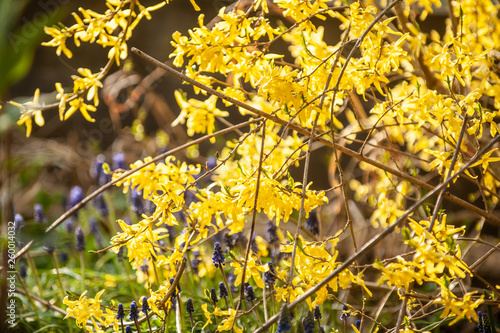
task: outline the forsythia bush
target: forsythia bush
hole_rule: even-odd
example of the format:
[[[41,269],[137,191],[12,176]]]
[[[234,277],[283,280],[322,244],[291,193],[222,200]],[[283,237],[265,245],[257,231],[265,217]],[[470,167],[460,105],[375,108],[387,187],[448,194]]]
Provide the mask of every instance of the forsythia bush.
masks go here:
[[[93,42],[109,50],[107,62],[98,73],[80,67],[70,89],[56,82],[58,105],[40,105],[37,90],[31,103],[17,104],[21,113],[18,125],[25,125],[28,137],[34,124],[44,126],[44,110],[57,106],[61,122],[78,112],[93,123],[104,79],[114,65],[122,66],[125,59],[142,57],[193,85],[194,94],[178,90],[174,94],[181,111],[172,126],[184,125],[193,142],[155,157],[147,157],[114,171],[101,162],[97,171],[109,179],[100,192],[116,186],[153,208],[139,210],[139,218],[130,223],[118,218],[109,244],[96,252],[127,257],[145,293],[138,298],[115,298],[112,283],[99,291],[81,275],[82,283],[88,291],[79,290],[64,297],[64,317],[90,332],[225,331],[246,332],[381,331],[422,332],[470,321],[479,322],[480,330],[494,333],[493,313],[498,311],[499,281],[486,281],[474,271],[479,263],[465,260],[464,249],[480,238],[479,228],[485,223],[500,227],[500,219],[492,213],[499,199],[500,175],[493,167],[500,158],[498,150],[500,105],[500,8],[494,1],[447,1],[446,31],[425,33],[421,28],[432,11],[443,4],[436,0],[377,1],[241,0],[221,9],[216,19],[199,14],[198,25],[185,34],[173,33],[173,69],[149,57],[146,50],[132,49],[128,42],[143,18],[152,19],[158,11],[169,10],[168,0],[147,6],[136,0],[107,0],[104,14],[80,7],[72,26],[45,27],[51,39],[43,45],[55,48],[58,56],[70,58],[78,50],[66,45],[71,39],[77,48]],[[233,130],[239,137],[226,139],[225,148],[205,165],[177,159],[174,153]],[[329,148],[333,165],[331,185],[317,184],[314,191],[310,181],[311,154],[320,145]],[[320,233],[321,212],[327,212],[331,200],[342,201],[346,227],[330,234]],[[356,236],[350,197],[362,204],[373,235],[362,243]],[[447,223],[448,212],[440,208],[444,199],[474,214],[475,223]],[[390,235],[399,243],[400,256],[373,258],[368,255]],[[449,191],[459,178],[468,184],[471,197],[483,199],[477,206]],[[48,233],[96,195],[97,191],[67,212],[47,229]],[[334,44],[324,41],[331,25],[337,25],[341,32]],[[238,110],[245,122],[232,126],[225,118]],[[351,256],[341,255],[339,247],[341,241],[355,248]],[[304,165],[302,179],[294,179],[288,169]],[[257,221],[268,220],[266,235],[256,230]],[[356,160],[355,170],[343,170],[345,159]],[[481,289],[470,284],[472,278],[481,280]],[[277,43],[288,45],[288,52],[280,52]],[[498,251],[484,254],[498,257]]]

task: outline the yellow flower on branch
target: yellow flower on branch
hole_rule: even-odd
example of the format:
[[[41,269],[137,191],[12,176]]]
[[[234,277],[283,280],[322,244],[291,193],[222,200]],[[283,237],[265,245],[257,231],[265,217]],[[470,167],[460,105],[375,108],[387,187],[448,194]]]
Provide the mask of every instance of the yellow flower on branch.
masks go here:
[[[95,119],[94,119],[90,116],[88,112],[94,112],[96,111],[96,107],[85,103],[82,97],[79,97],[70,101],[69,102],[70,108],[67,110],[64,116],[64,120],[66,120],[78,110],[79,110],[85,119],[90,122],[95,122]]]
[[[154,219],[146,218],[133,225],[129,225],[122,220],[117,221],[123,231],[112,237],[111,244],[114,245],[113,249],[116,253],[122,245],[127,247],[127,254],[133,268],[138,269],[143,264],[144,260],[149,261],[152,257],[156,257],[156,253],[153,246],[157,241],[167,236],[168,234],[167,230],[163,228],[159,228],[153,229]]]
[[[115,330],[118,329],[117,324],[116,314],[107,308],[106,313],[101,310],[101,301],[99,298],[105,291],[104,289],[96,294],[95,298],[88,298],[86,295],[87,291],[84,291],[81,295],[78,300],[70,301],[67,295],[62,302],[68,306],[66,315],[64,319],[71,317],[75,317],[77,326],[81,328],[84,327],[89,332],[93,332],[93,329],[100,330],[99,325],[96,320],[102,325],[106,327],[113,323],[115,327]],[[95,327],[85,326],[90,319]]]
[[[484,301],[484,294],[474,300],[472,296],[478,292],[474,291],[465,294],[461,299],[456,297],[453,293],[449,292],[442,292],[440,297],[436,299],[433,303],[443,305],[445,308],[442,314],[441,313],[441,318],[446,318],[450,316],[456,316],[455,319],[450,322],[449,325],[450,326],[454,324],[463,318],[467,318],[470,321],[472,317],[477,322],[477,314],[476,310]]]
[[[254,281],[259,288],[264,288],[264,283],[261,276],[262,272],[266,272],[266,267],[264,266],[257,265],[255,261],[252,257],[249,257],[247,263],[245,273],[245,277],[244,281],[245,283],[249,281],[250,277],[252,277]],[[242,263],[236,262],[231,263],[231,266],[235,268],[234,273],[236,276],[234,284],[235,286],[239,286],[242,282],[243,272],[243,266],[244,260],[241,260]]]
[[[83,91],[87,92],[87,101],[93,101],[94,106],[98,106],[99,102],[98,93],[98,88],[102,88],[103,86],[99,79],[99,73],[93,74],[89,69],[85,68],[79,68],[78,72],[82,77],[74,75],[73,74],[72,78],[74,82],[73,93],[79,93]],[[61,92],[58,90],[59,94]]]
[[[32,118],[34,118],[36,124],[41,127],[46,123],[43,117],[41,108],[44,106],[39,103],[40,90],[36,89],[33,99],[33,101],[22,104],[12,101],[8,102],[11,104],[21,109],[21,114],[20,118],[17,122],[17,125],[25,124],[26,128],[26,136],[29,137],[31,133],[32,129]]]
[[[66,28],[52,27],[45,27],[44,29],[45,33],[49,35],[53,38],[51,41],[42,43],[43,46],[50,46],[57,47],[56,52],[58,56],[62,53],[68,58],[72,58],[72,53],[66,46],[66,42],[67,38],[71,36],[71,34]]]
[[[218,327],[218,331],[230,331],[232,327],[233,329],[236,333],[241,333],[244,331],[236,325],[233,326],[234,317],[235,317],[237,313],[234,309],[231,308],[226,311],[223,311],[223,313],[228,316],[221,322]]]
[[[228,112],[219,110],[216,106],[217,98],[216,96],[212,95],[204,101],[200,101],[195,99],[191,99],[187,100],[185,96],[178,90],[175,91],[175,98],[181,109],[181,112],[177,118],[172,124],[173,127],[180,123],[183,124],[187,121],[188,135],[192,137],[195,133],[212,134],[215,129],[215,116],[226,117],[230,114]],[[215,138],[211,138],[211,143],[215,142]]]

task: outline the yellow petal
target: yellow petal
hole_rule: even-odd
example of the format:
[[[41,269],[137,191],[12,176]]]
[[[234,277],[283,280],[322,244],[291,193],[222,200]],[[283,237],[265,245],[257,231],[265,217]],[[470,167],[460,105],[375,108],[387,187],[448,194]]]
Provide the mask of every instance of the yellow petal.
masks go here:
[[[190,1],[192,5],[196,11],[200,11],[200,7],[196,4],[194,0],[190,0]]]

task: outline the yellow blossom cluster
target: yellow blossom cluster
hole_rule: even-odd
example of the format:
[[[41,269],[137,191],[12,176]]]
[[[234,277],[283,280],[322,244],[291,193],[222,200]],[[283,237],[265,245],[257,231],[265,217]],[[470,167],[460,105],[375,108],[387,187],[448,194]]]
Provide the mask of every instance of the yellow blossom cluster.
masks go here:
[[[415,283],[420,285],[431,282],[440,287],[440,295],[434,300],[434,304],[441,304],[445,307],[441,317],[446,318],[450,315],[456,315],[450,326],[463,318],[478,318],[475,310],[483,301],[484,296],[472,299],[475,292],[469,292],[458,298],[450,289],[450,279],[465,278],[466,274],[473,276],[466,263],[461,260],[462,255],[460,247],[456,240],[457,236],[464,232],[466,226],[456,227],[446,223],[446,215],[441,215],[440,222],[435,224],[432,231],[428,231],[430,220],[415,221],[410,219],[409,228],[403,228],[404,242],[416,251],[411,260],[407,260],[400,256],[397,257],[397,261],[386,264],[378,261],[373,265],[383,273],[378,283],[385,283],[405,289],[406,293],[413,293]]]
[[[65,120],[72,116],[76,111],[80,111],[86,120],[90,122],[94,121],[88,112],[95,112],[98,105],[98,89],[102,87],[101,79],[107,74],[113,62],[120,66],[120,60],[126,59],[128,55],[128,48],[127,41],[131,38],[133,31],[143,18],[151,19],[151,12],[161,8],[167,3],[163,0],[155,5],[145,7],[137,0],[132,1],[106,0],[107,11],[100,13],[79,7],[79,13],[71,13],[76,23],[70,26],[58,25],[50,27],[45,27],[45,33],[51,36],[52,40],[41,44],[45,46],[56,47],[56,55],[64,54],[68,58],[72,58],[73,53],[67,46],[67,41],[72,40],[76,47],[80,47],[82,43],[97,44],[108,50],[109,63],[96,74],[87,68],[79,68],[78,72],[81,76],[73,75],[73,90],[67,93],[60,83],[55,84],[59,109],[60,121]],[[35,94],[33,101],[22,105],[18,103],[10,102],[20,108],[21,114],[18,125],[24,124],[27,128],[27,137],[31,134],[33,116],[38,126],[44,126],[42,111],[50,106],[38,104],[38,95]],[[85,94],[90,103],[85,102]]]
[[[115,313],[108,309],[107,308],[105,313],[101,308],[101,302],[100,298],[105,290],[103,289],[96,294],[95,298],[88,298],[86,295],[87,291],[84,291],[81,295],[78,300],[71,301],[67,295],[64,299],[64,304],[68,306],[66,310],[68,312],[64,318],[75,317],[77,326],[81,328],[84,327],[88,332],[93,333],[94,329],[98,332],[104,332],[103,327],[107,327],[113,323],[115,331],[118,331],[118,325]],[[87,325],[89,320],[92,322],[93,326]]]
[[[406,292],[410,291],[412,283],[434,282],[443,288],[448,288],[443,282],[442,277],[446,275],[452,278],[457,277],[464,278],[466,273],[471,274],[467,266],[461,259],[461,254],[460,247],[455,240],[459,233],[463,233],[465,226],[458,228],[446,223],[446,215],[442,215],[440,223],[435,224],[432,232],[427,230],[430,224],[429,220],[423,220],[419,222],[410,219],[409,228],[402,229],[406,240],[404,242],[417,251],[410,262],[401,257],[397,257],[398,263],[391,263],[385,266],[380,262],[375,263],[375,267],[382,270],[382,276],[379,282],[388,281],[390,285],[395,285],[401,288],[405,286]]]
[[[191,165],[184,162],[180,163],[172,156],[167,156],[163,162],[157,163],[150,163],[153,159],[150,157],[145,158],[144,161],[137,161],[130,165],[131,169],[135,169],[147,163],[148,165],[122,180],[117,182],[115,186],[122,186],[125,194],[131,189],[138,191],[142,191],[143,198],[146,199],[153,195],[157,194],[157,191],[162,191],[166,189],[160,187],[166,184],[170,184],[184,186],[194,181],[194,176],[200,172],[200,167]],[[124,170],[113,172],[113,177],[116,179],[123,174]]]
[[[301,237],[299,241],[301,245],[296,252],[295,265],[296,274],[292,282],[293,286],[284,286],[276,288],[277,298],[285,301],[289,296],[292,301],[306,291],[324,279],[330,272],[341,264],[337,259],[339,253],[336,248],[340,231],[336,236],[327,241],[321,242],[307,242]],[[346,269],[328,283],[328,285],[318,290],[317,295],[313,302],[307,301],[311,307],[318,305],[322,305],[328,297],[328,288],[335,292],[341,289],[345,289],[349,288],[350,284],[356,284],[363,288],[367,295],[372,296],[371,292],[365,285],[362,273],[354,274],[348,269]],[[293,246],[288,245],[283,247],[282,253],[291,253]],[[292,263],[287,261],[286,263],[289,267]]]
[[[187,100],[185,96],[179,91],[175,91],[175,97],[177,102],[181,108],[181,112],[176,120],[171,124],[175,127],[178,123],[183,124],[187,121],[188,135],[192,136],[196,133],[209,134],[213,134],[215,127],[215,117],[225,117],[229,115],[229,113],[216,108],[217,97],[213,95],[203,102],[193,99]],[[211,143],[215,142],[215,138],[211,138]]]
[[[221,323],[217,326],[218,331],[229,331],[233,330],[238,333],[242,333],[244,331],[236,325],[233,326],[234,318],[237,313],[234,309],[229,309],[225,311],[220,309],[217,306],[212,313],[208,309],[208,304],[203,304],[202,307],[203,313],[207,320],[202,328],[204,328],[210,324],[212,324],[212,316],[220,317],[224,318]]]
[[[117,253],[121,246],[127,246],[128,251],[127,251],[129,259],[134,269],[139,269],[145,260],[147,263],[152,256],[156,256],[153,245],[155,242],[169,235],[168,234],[165,229],[161,229],[159,228],[153,229],[154,221],[148,218],[146,218],[138,223],[130,225],[121,220],[117,221],[123,232],[119,233],[111,239],[111,244],[116,245],[113,250]]]

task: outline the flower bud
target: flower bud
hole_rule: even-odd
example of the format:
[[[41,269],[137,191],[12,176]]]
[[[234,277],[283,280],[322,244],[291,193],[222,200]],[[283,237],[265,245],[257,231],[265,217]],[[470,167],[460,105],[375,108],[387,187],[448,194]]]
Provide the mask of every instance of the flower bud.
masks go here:
[[[34,221],[37,223],[47,223],[47,220],[43,210],[43,206],[40,204],[35,204],[34,207]]]
[[[118,309],[116,319],[120,320],[123,319],[125,315],[124,311],[123,304],[119,303],[121,304],[118,304]]]
[[[125,161],[125,154],[122,152],[118,152],[120,153],[115,153],[113,156],[113,170],[122,169],[127,169]]]
[[[210,291],[210,295],[211,301],[212,301],[214,305],[218,302],[218,300],[215,289],[213,288],[212,287]]]
[[[76,241],[75,246],[77,251],[84,251],[86,246],[84,235],[82,228],[80,226],[76,228],[75,235]]]
[[[137,304],[134,300],[131,304],[130,309],[129,319],[132,321],[133,321],[139,317],[138,312]]]
[[[188,313],[192,313],[194,312],[194,308],[193,303],[191,298],[189,298],[187,299],[186,308],[186,312]]]
[[[219,298],[221,299],[229,296],[228,293],[227,289],[224,283],[222,282],[220,282],[219,285]]]
[[[219,242],[216,242],[214,245],[214,249],[212,261],[216,268],[219,268],[220,265],[221,267],[225,265],[225,258],[222,252],[222,250],[221,246]]]
[[[151,310],[148,303],[147,299],[148,298],[144,296],[142,299],[142,307],[141,312],[144,312],[142,313],[147,314],[148,311]]]
[[[314,333],[315,324],[313,315],[311,311],[308,311],[305,318],[302,321],[305,333]]]
[[[247,286],[245,289],[246,296],[246,300],[250,302],[251,302],[256,299],[253,288],[252,286]]]
[[[280,314],[280,316],[278,324],[278,328],[277,333],[279,333],[291,331],[292,328],[291,319],[290,313],[287,305],[285,303],[282,308]]]
[[[319,235],[319,221],[318,219],[316,210],[312,210],[309,214],[309,216],[306,220],[306,224],[305,225],[306,229],[310,231],[313,235]]]
[[[70,194],[67,202],[66,207],[68,210],[72,208],[82,201],[83,200],[85,196],[82,187],[78,186],[73,186],[70,191]]]

